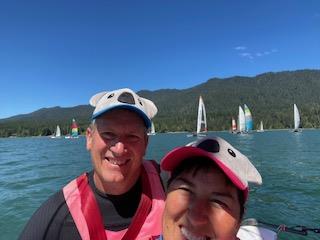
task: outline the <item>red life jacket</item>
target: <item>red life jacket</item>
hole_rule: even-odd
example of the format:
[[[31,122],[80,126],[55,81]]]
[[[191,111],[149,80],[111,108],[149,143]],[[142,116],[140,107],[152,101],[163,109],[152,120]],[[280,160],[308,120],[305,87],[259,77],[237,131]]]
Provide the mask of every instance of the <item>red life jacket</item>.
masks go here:
[[[161,225],[161,218],[164,207],[165,194],[161,184],[158,172],[151,161],[144,161],[142,171],[142,196],[136,213],[128,229],[115,232],[104,229],[103,219],[93,193],[89,185],[86,173],[83,174],[66,185],[63,189],[63,194],[73,219],[82,239],[87,240],[92,239],[107,240],[115,240],[124,239],[128,240],[137,239],[144,240],[151,239],[155,236],[160,235],[162,230]]]

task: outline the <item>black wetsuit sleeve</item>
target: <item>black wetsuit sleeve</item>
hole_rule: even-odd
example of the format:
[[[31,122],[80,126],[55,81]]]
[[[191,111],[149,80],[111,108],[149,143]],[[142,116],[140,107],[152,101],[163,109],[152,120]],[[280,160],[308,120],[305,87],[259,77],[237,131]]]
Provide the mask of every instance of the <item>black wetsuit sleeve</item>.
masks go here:
[[[61,229],[63,223],[65,218],[69,213],[62,191],[59,191],[48,199],[48,200],[41,205],[39,209],[35,212],[31,218],[27,223],[19,238],[20,240],[24,240],[51,239],[59,239],[59,236]]]

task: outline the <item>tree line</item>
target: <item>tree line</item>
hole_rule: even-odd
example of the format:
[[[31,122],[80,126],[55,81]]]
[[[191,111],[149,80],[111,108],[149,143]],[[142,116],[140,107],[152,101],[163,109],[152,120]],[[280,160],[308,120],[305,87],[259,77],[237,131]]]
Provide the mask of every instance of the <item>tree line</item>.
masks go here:
[[[197,109],[199,96],[202,96],[206,107],[208,131],[230,130],[232,117],[236,119],[238,114],[238,106],[248,105],[253,116],[254,128],[258,129],[258,124],[263,120],[265,129],[274,129],[293,128],[293,104],[296,103],[300,111],[302,127],[307,128],[320,128],[320,70],[299,70],[297,71],[287,71],[275,73],[266,73],[252,77],[245,77],[237,76],[223,79],[214,78],[194,87],[180,90],[174,89],[163,89],[155,91],[149,91],[145,90],[138,92],[139,95],[153,100],[158,108],[158,113],[153,121],[157,132],[164,132],[185,131],[192,132],[196,130]],[[41,109],[33,113],[15,116],[11,118],[0,120],[0,137],[19,136],[45,136],[53,134],[57,125],[59,124],[63,134],[70,133],[71,118],[76,118],[81,133],[84,133],[89,124],[93,108],[88,105],[81,105],[70,108],[60,108],[60,107]]]

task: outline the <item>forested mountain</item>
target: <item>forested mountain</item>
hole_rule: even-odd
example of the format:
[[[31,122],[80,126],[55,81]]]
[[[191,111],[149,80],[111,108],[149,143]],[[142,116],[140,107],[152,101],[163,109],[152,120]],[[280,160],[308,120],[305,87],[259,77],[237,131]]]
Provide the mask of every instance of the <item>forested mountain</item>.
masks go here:
[[[0,119],[0,137],[17,136],[28,136],[51,135],[55,130],[57,125],[59,125],[61,129],[61,132],[63,135],[71,133],[71,127],[72,119],[75,118],[79,126],[81,134],[83,133],[88,125],[93,108],[88,105],[79,105],[79,106],[67,108],[56,107],[50,108],[43,108],[29,114],[19,115],[4,119]]]
[[[161,132],[174,131],[195,131],[196,125],[196,119],[199,95],[203,96],[207,114],[208,130],[229,130],[231,125],[231,117],[237,118],[239,105],[247,104],[252,113],[255,129],[262,119],[266,129],[293,128],[293,103],[296,103],[300,111],[302,125],[306,128],[320,128],[320,70],[301,70],[274,73],[266,73],[252,77],[237,76],[223,79],[213,78],[202,84],[184,90],[168,89],[163,89],[155,91],[140,91],[139,95],[153,100],[157,106],[159,111],[154,120],[156,130]],[[59,124],[64,134],[68,132],[72,117],[76,119],[82,131],[88,126],[93,108],[87,104],[70,108],[62,108],[58,107],[42,109],[32,113],[0,120],[0,136],[16,135],[20,136],[35,135],[47,135],[54,131],[56,125]]]

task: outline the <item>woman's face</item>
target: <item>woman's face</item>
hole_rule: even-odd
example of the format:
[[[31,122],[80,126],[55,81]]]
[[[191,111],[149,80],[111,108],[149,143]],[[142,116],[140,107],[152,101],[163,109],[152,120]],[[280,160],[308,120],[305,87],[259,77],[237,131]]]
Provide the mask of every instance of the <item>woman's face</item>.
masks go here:
[[[187,240],[196,240],[209,239],[230,240],[237,239],[236,235],[240,226],[240,205],[238,197],[238,192],[236,188],[233,184],[229,183],[225,175],[217,168],[199,170],[194,173],[194,171],[183,172],[174,179],[169,186],[163,218],[163,235],[165,240]]]

